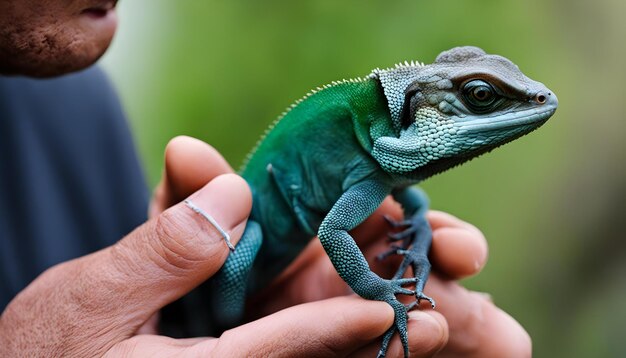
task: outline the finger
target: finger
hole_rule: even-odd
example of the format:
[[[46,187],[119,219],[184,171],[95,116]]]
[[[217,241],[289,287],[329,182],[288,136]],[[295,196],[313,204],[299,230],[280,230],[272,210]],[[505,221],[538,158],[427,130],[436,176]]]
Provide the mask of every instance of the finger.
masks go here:
[[[474,226],[450,214],[439,211],[428,211],[427,216],[433,232],[433,240],[430,253],[430,258],[436,271],[442,275],[451,279],[461,279],[479,273],[487,262],[488,254],[488,247],[487,242],[482,232]]]
[[[215,273],[222,265],[228,254],[224,238],[212,224],[183,203],[179,203],[166,211],[160,216],[137,229],[108,251],[106,258],[111,261],[111,271],[122,272],[127,280],[124,284],[132,283],[131,288],[133,292],[140,288],[158,295],[146,309],[155,310],[179,297]],[[189,197],[192,202],[213,217],[222,229],[229,233],[235,244],[243,231],[251,206],[251,196],[248,186],[242,178],[233,174],[225,174],[218,177]]]
[[[107,351],[104,357],[150,357],[154,358],[163,357],[198,357],[193,355],[193,351],[188,348],[200,343],[213,341],[216,338],[202,338],[180,339],[174,339],[169,337],[154,335],[144,335],[138,335],[117,344]]]
[[[365,345],[383,334],[393,321],[393,311],[387,303],[363,300],[355,296],[346,296],[313,302],[291,307],[247,324],[225,332],[219,339],[219,343],[214,347],[205,347],[212,356],[224,356],[261,357],[271,355],[277,357],[309,356],[314,355],[318,357],[344,355]]]
[[[433,239],[430,254],[430,258],[434,268],[437,272],[450,279],[459,279],[474,275],[480,272],[486,263],[488,256],[488,248],[486,240],[484,236],[480,231],[465,227],[449,227],[441,226],[433,230]]]
[[[433,230],[444,227],[466,228],[468,229],[477,231],[481,231],[471,224],[464,221],[448,213],[440,211],[434,210],[429,210],[426,216]]]
[[[449,342],[439,355],[443,357],[526,357],[530,357],[532,349],[530,338],[522,326],[506,313],[498,308],[483,294],[469,291],[454,282],[444,281],[432,275],[426,288],[426,292],[437,299],[437,309],[447,320],[450,332]]]
[[[392,325],[394,313],[390,306],[383,302],[364,300],[355,296],[348,296],[314,302],[292,307],[224,333],[211,351],[197,351],[214,356],[225,356],[260,357],[271,355],[275,357],[293,357],[302,356],[331,357],[347,355],[358,351],[372,342],[380,343],[380,336]],[[437,327],[439,322],[431,318],[423,318],[429,322],[424,324],[423,338],[414,344],[439,345],[432,335],[441,337],[442,327]],[[212,347],[202,347],[206,350]]]
[[[219,175],[233,172],[233,170],[217,150],[206,143],[195,138],[184,136],[180,136],[171,140],[166,148],[165,155],[165,176],[173,198],[177,202],[190,195],[194,192],[198,190],[211,180]]]
[[[25,322],[39,322],[45,327],[31,327],[54,336],[49,345],[59,341],[70,348],[74,342],[82,341],[75,346],[83,346],[86,341],[95,350],[80,355],[98,355],[111,344],[135,333],[140,326],[161,307],[183,295],[215,273],[225,261],[229,251],[221,235],[208,221],[183,204],[178,204],[166,211],[161,215],[138,228],[114,246],[85,257],[59,265],[47,271],[17,297],[7,309],[15,327],[31,326]],[[232,173],[218,177],[190,197],[196,205],[209,213],[230,235],[235,244],[241,235],[251,206],[250,192],[244,180]]]
[[[428,211],[427,216],[432,229],[432,243],[429,257],[433,266],[433,270],[450,279],[459,279],[476,274],[483,268],[486,263],[488,255],[488,248],[486,240],[482,232],[472,225],[444,212],[434,211]],[[364,254],[370,263],[373,270],[383,276],[393,275],[402,257],[398,255],[394,255],[382,261],[376,259],[377,255],[389,249],[389,243],[382,239],[388,230],[388,225],[379,224],[379,229],[372,227],[368,229],[380,235],[378,240],[371,240],[363,249]],[[394,216],[398,214],[392,204],[387,206],[381,206]]]
[[[448,340],[448,327],[445,318],[440,314],[431,310],[429,311],[413,311],[409,312],[408,330],[409,348],[409,353],[410,357],[432,357],[445,346]],[[375,357],[380,350],[381,340],[377,340],[354,352],[350,357]],[[403,357],[403,348],[397,333],[391,340],[386,356],[389,357]]]
[[[207,183],[219,175],[233,172],[232,168],[214,148],[204,142],[188,136],[177,136],[168,143],[165,152],[165,167],[162,180],[156,187],[150,210],[150,217],[155,216],[170,206],[181,201],[185,198],[201,188]]]
[[[105,356],[167,357],[171,356],[184,357],[211,356],[282,357],[302,356],[331,357],[348,355],[354,357],[374,357],[380,348],[381,340],[377,335],[383,333],[393,323],[393,313],[385,303],[361,300],[353,296],[312,303],[295,307],[226,332],[219,339],[209,338],[198,338],[178,340],[166,337],[146,335],[136,336],[117,345],[110,349]],[[409,345],[411,357],[430,357],[442,348],[448,340],[447,324],[441,315],[432,311],[428,312],[414,311],[409,313]],[[394,337],[387,352],[387,357],[402,357],[402,347],[398,337]]]

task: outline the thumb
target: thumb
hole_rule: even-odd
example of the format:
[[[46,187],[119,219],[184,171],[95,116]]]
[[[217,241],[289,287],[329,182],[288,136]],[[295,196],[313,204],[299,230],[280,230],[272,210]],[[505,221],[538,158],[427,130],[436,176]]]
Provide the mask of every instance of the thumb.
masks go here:
[[[172,139],[168,144],[165,150],[165,167],[161,181],[156,187],[149,211],[150,217],[156,216],[169,207],[185,198],[201,188],[207,183],[219,175],[233,172],[233,170],[217,150],[203,141],[187,136],[179,136]]]
[[[55,266],[40,276],[11,302],[3,314],[1,327],[22,327],[24,332],[13,332],[13,336],[28,341],[15,344],[33,347],[49,347],[71,355],[100,355],[115,344],[133,335],[142,324],[158,309],[180,297],[216,273],[228,256],[229,251],[224,240],[216,228],[203,217],[184,204],[179,203],[138,228],[115,245],[90,255]],[[220,175],[190,197],[195,205],[213,217],[220,227],[229,234],[234,245],[240,240],[251,205],[251,196],[247,185],[243,179],[233,174]]]
[[[124,280],[122,287],[115,287],[116,291],[123,291],[148,315],[180,297],[216,273],[227,258],[229,251],[224,238],[219,230],[223,230],[230,235],[233,244],[237,243],[243,232],[251,206],[251,195],[246,182],[239,176],[232,174],[225,174],[217,177],[188,198],[195,205],[195,210],[182,203],[175,205],[133,232],[104,254],[107,266],[114,275],[119,275]],[[219,228],[197,213],[197,208],[212,216]]]

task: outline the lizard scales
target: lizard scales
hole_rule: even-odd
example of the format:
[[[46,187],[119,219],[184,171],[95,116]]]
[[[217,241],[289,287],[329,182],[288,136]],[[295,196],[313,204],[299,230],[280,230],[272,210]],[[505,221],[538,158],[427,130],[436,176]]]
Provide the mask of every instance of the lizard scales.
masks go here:
[[[365,298],[384,301],[392,306],[396,315],[394,324],[384,336],[379,356],[385,355],[391,337],[398,331],[407,357],[407,311],[423,300],[434,301],[422,292],[430,270],[427,254],[431,244],[431,231],[425,216],[428,204],[425,194],[412,185],[537,129],[556,111],[557,97],[542,84],[528,78],[510,61],[500,56],[487,54],[477,47],[458,47],[441,53],[433,64],[405,63],[386,70],[375,69],[368,77],[336,82],[313,91],[290,107],[270,128],[247,159],[241,173],[250,185],[253,195],[253,208],[245,231],[237,247],[213,281],[217,293],[213,303],[215,320],[226,325],[235,325],[241,318],[246,295],[268,285],[295,257],[316,233],[338,273],[356,293]],[[370,270],[367,262],[348,232],[370,215],[389,193],[403,206],[405,219],[400,225],[407,229],[394,237],[397,244],[381,256],[402,255],[404,260],[393,279],[383,279]],[[396,294],[413,295],[416,301],[407,307],[395,299]],[[402,278],[409,267],[413,270],[409,278]]]

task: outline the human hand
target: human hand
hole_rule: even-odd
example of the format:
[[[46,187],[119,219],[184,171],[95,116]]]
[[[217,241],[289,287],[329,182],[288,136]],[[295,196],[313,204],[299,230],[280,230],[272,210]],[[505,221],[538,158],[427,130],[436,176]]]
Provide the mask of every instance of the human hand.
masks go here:
[[[270,353],[280,356],[309,355],[361,354],[392,323],[393,313],[386,304],[352,297],[341,297],[295,306],[224,333],[220,338],[200,338],[177,340],[162,336],[137,334],[138,329],[163,306],[183,295],[215,273],[227,257],[228,250],[220,235],[200,217],[184,205],[176,204],[159,215],[156,214],[188,189],[194,203],[213,215],[230,234],[234,244],[240,239],[251,204],[247,186],[241,178],[231,174],[218,175],[228,171],[220,167],[224,162],[214,150],[202,143],[189,138],[179,138],[168,147],[166,177],[152,207],[154,218],[131,233],[117,244],[90,255],[55,266],[38,277],[11,302],[0,318],[0,356],[90,356],[113,355],[150,356],[265,356]],[[188,168],[199,170],[208,183],[190,183],[184,179],[194,178],[193,172],[180,171],[180,163],[196,163]],[[425,322],[413,330],[427,338],[433,325]]]
[[[433,242],[430,254],[433,269],[424,292],[437,301],[437,310],[431,310],[429,302],[423,302],[419,310],[409,311],[409,346],[412,357],[430,356],[437,352],[439,357],[531,357],[531,340],[523,328],[510,316],[495,306],[487,294],[469,291],[458,284],[457,280],[476,274],[483,268],[487,258],[487,246],[485,238],[477,228],[444,212],[430,211],[427,216],[433,230]],[[256,308],[254,314],[265,315],[296,304],[350,294],[350,290],[336,272],[318,240],[313,240],[303,252],[267,290],[258,295],[250,305]],[[387,250],[389,244],[385,239],[390,227],[383,217],[387,215],[397,220],[402,217],[402,209],[391,198],[387,198],[374,214],[351,233],[359,245],[373,270],[382,277],[391,277],[399,265],[401,256],[381,261],[375,259],[377,255]],[[388,353],[389,357],[401,357],[403,353],[397,334],[392,340]],[[368,356],[375,356],[380,346],[379,341],[367,346]]]
[[[437,311],[426,308],[410,312],[409,339],[412,356],[428,356],[440,349],[439,356],[488,357],[530,357],[531,345],[530,338],[520,325],[491,302],[487,295],[468,291],[458,284],[456,280],[478,273],[485,264],[487,257],[487,244],[481,232],[473,226],[445,213],[432,211],[427,215],[434,232],[431,259],[434,268],[425,291],[437,300]],[[382,336],[393,320],[393,313],[385,303],[379,308],[364,308],[373,302],[343,296],[350,295],[349,287],[340,279],[318,240],[313,240],[290,267],[264,292],[254,297],[250,305],[251,318],[266,316],[288,307],[292,308],[264,318],[267,322],[262,332],[272,332],[277,336],[284,333],[283,326],[271,320],[283,317],[293,332],[307,332],[299,337],[309,335],[306,341],[283,339],[282,344],[290,347],[273,346],[275,350],[306,356],[305,352],[288,350],[294,348],[306,349],[317,343],[317,355],[344,355],[350,352],[356,355],[374,356],[381,344],[370,337]],[[230,167],[215,150],[203,143],[187,138],[179,138],[168,145],[165,180],[158,187],[153,214],[181,200],[219,174],[233,172]],[[400,206],[388,198],[375,213],[352,233],[368,259],[373,270],[383,277],[391,277],[399,264],[398,260],[376,261],[375,256],[389,248],[385,238],[389,228],[382,216],[387,215],[397,219],[403,215]],[[388,356],[401,356],[402,350],[397,335],[392,342]],[[305,330],[300,325],[317,321],[319,325]],[[360,346],[355,350],[342,350],[341,344]],[[257,321],[240,328],[256,329]],[[233,350],[249,357],[253,351]],[[207,162],[216,163],[208,167]]]
[[[134,336],[139,327],[163,306],[177,299],[213,275],[222,265],[229,253],[219,233],[183,204],[174,206],[136,229],[115,245],[86,256],[57,265],[44,272],[10,302],[0,318],[0,357],[35,356],[99,356],[120,351],[136,346],[135,354],[142,356],[151,355],[150,350],[173,353],[177,349],[181,351],[190,341],[176,341],[154,336]],[[215,217],[236,243],[244,229],[251,204],[251,199],[247,184],[239,176],[228,174],[216,178],[191,195],[192,200]]]
[[[318,302],[302,301],[309,303],[289,308],[290,304],[282,307],[286,309],[224,333],[218,346],[225,351],[211,352],[218,356],[266,356],[271,352],[279,356],[324,356],[372,354],[366,346],[374,341],[377,346],[379,338],[393,321],[393,312],[386,303],[363,300],[353,295],[349,296],[342,296]],[[181,201],[188,195],[223,173],[231,173],[232,169],[214,149],[204,143],[188,137],[178,137],[167,146],[165,174],[157,187],[150,211],[150,216],[156,216],[164,209]],[[433,325],[425,322],[415,329],[416,337],[423,336],[427,340],[415,340],[428,344],[428,340],[432,340],[431,333]],[[142,328],[146,332],[154,331],[154,326]],[[441,327],[435,327],[441,336]],[[243,339],[248,344],[240,344]],[[266,307],[259,311],[267,311]]]

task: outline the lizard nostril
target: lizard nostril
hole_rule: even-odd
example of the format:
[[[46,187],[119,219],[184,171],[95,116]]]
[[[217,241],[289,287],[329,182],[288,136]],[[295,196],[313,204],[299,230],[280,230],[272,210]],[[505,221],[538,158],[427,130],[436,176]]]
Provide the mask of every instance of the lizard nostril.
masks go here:
[[[546,95],[540,92],[536,95],[535,100],[538,104],[545,104],[547,100],[547,99]]]

